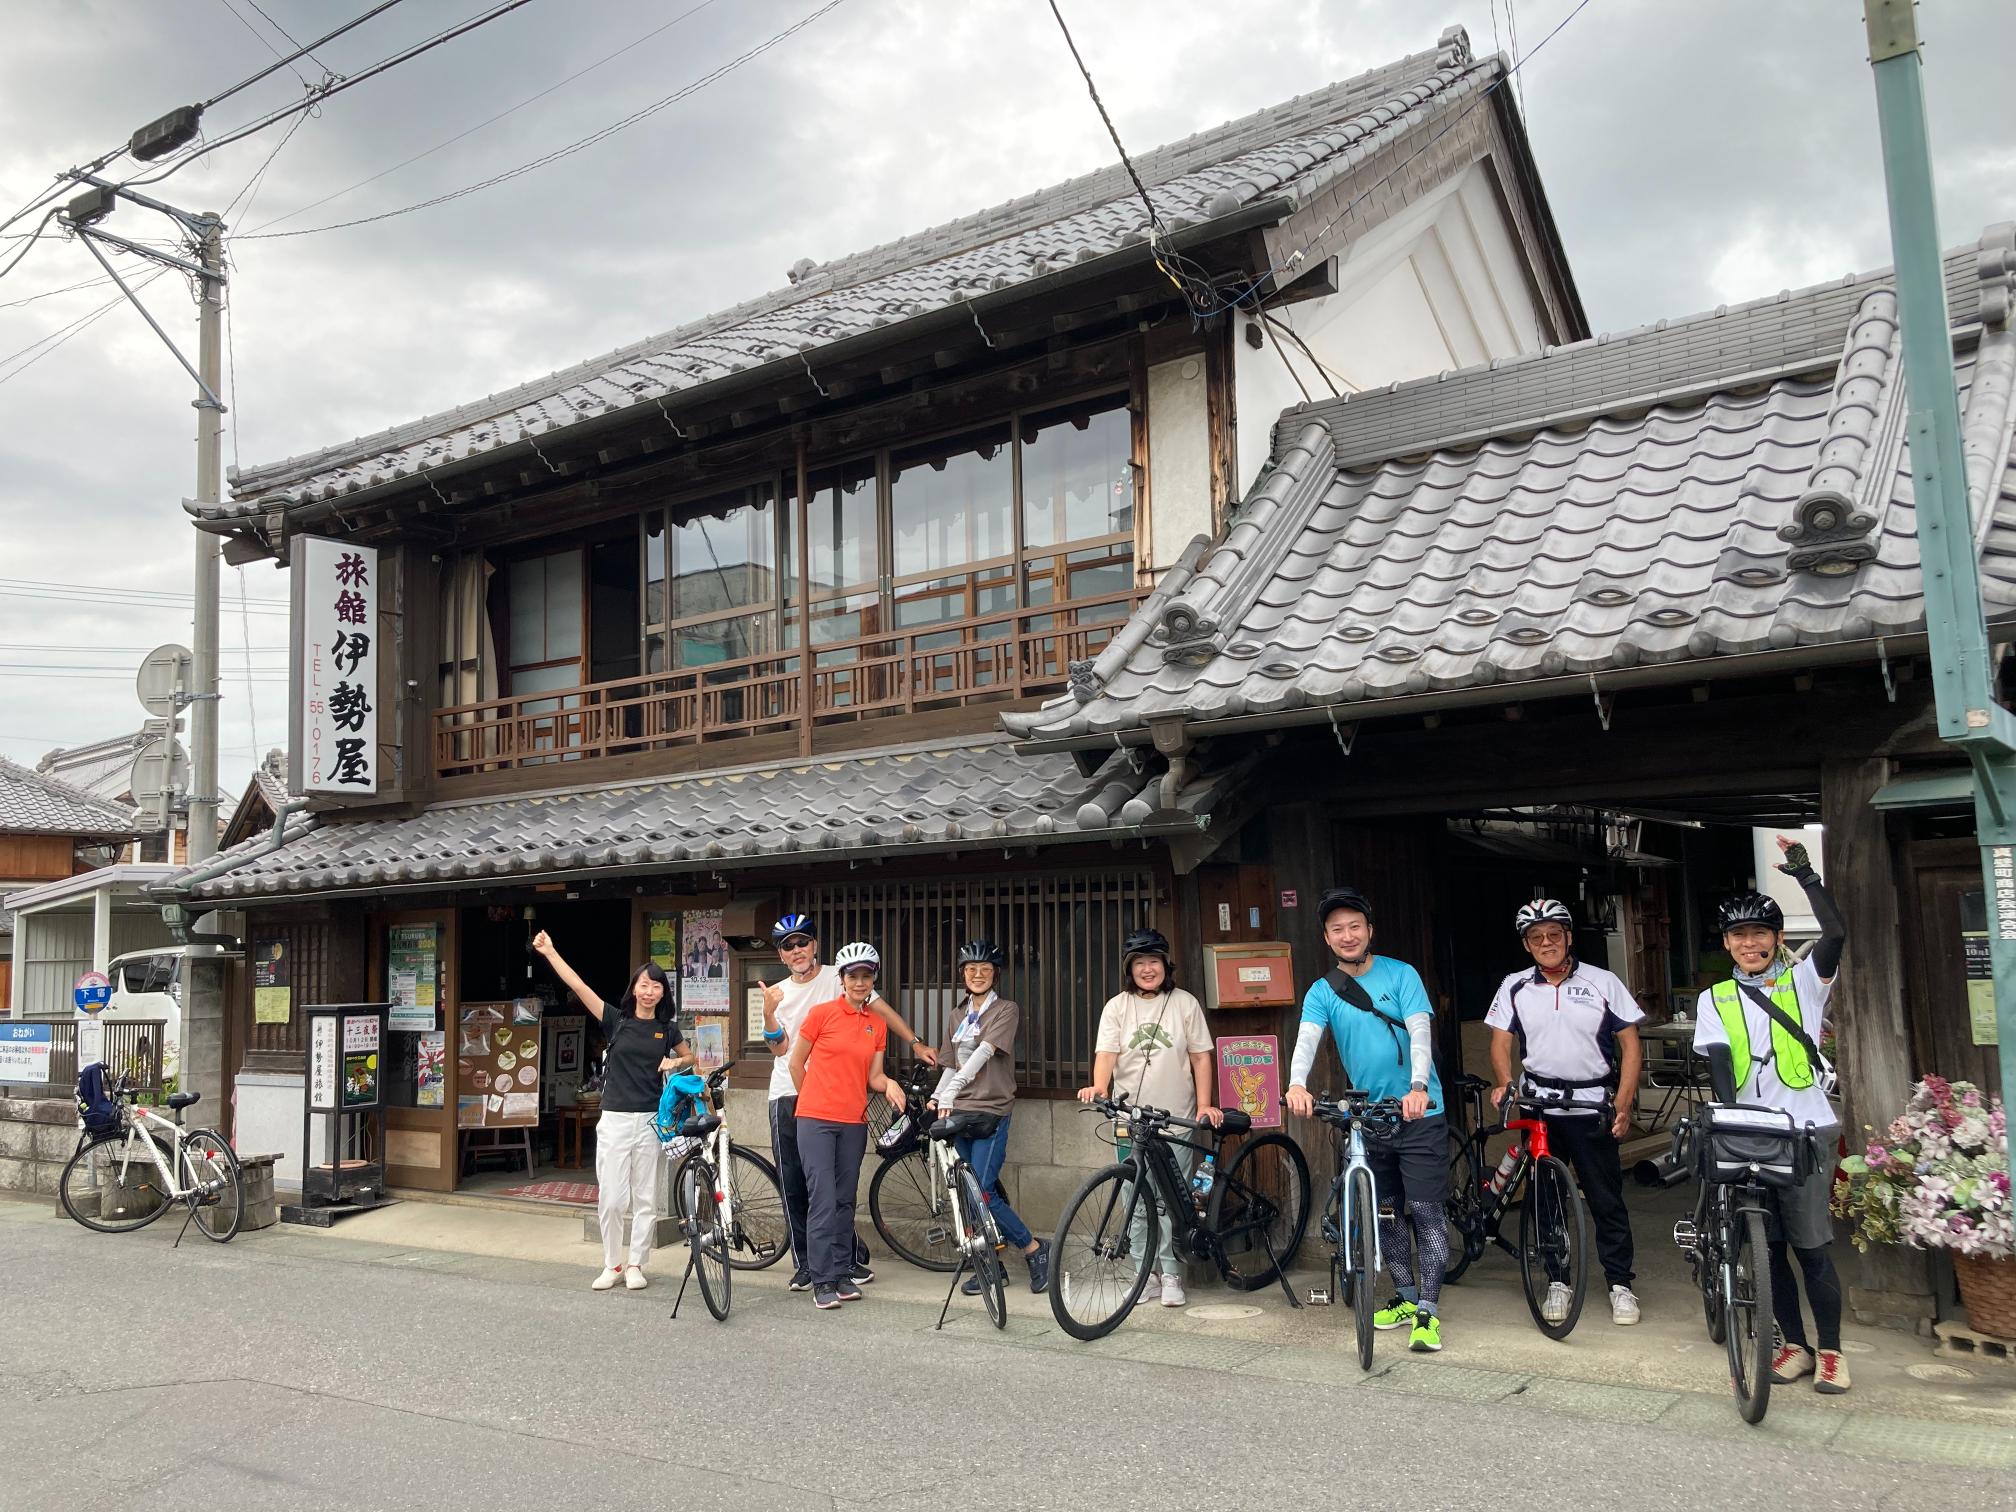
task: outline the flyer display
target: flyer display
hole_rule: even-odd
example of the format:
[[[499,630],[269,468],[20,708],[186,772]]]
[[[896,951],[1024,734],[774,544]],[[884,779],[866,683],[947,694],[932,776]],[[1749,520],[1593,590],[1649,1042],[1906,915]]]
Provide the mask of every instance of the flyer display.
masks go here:
[[[332,1110],[338,1107],[337,1094],[338,1070],[338,1025],[334,1017],[318,1017],[313,1020],[309,1051],[309,1106],[316,1110]]]
[[[545,1070],[541,1053],[541,1003],[534,997],[509,1001],[467,1004],[463,1007],[457,1038],[457,1127],[462,1128],[524,1127],[538,1123],[540,1085]]]
[[[1275,1127],[1280,1125],[1281,1074],[1278,1037],[1270,1035],[1221,1037],[1216,1040],[1218,1067],[1218,1094],[1220,1106],[1246,1113],[1255,1127]]]
[[[388,932],[386,959],[389,996],[392,1003],[388,1028],[397,1032],[431,1031],[437,1026],[439,956],[437,925],[394,925]]]
[[[252,965],[254,1022],[261,1024],[284,1024],[291,1019],[291,977],[285,942],[276,938],[257,938],[254,943]]]
[[[418,1035],[415,1106],[435,1108],[444,1106],[445,1099],[447,1062],[445,1030],[430,1030]]]
[[[719,909],[686,911],[682,918],[678,1008],[684,1015],[727,1014],[730,1009],[730,984],[728,978],[728,953],[722,933],[722,914]]]

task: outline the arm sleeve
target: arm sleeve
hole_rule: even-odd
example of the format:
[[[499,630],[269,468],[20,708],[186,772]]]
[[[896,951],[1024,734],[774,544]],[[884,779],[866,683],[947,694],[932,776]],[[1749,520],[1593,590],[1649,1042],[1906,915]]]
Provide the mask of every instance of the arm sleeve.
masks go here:
[[[967,1088],[994,1054],[994,1045],[984,1039],[974,1049],[963,1066],[955,1070],[949,1070],[941,1076],[935,1096],[941,1110],[950,1110],[959,1094]]]
[[[1432,1019],[1427,1013],[1415,1013],[1406,1019],[1411,1055],[1411,1082],[1426,1087],[1433,1076]]]
[[[1306,1087],[1323,1040],[1324,1028],[1322,1024],[1305,1020],[1299,1030],[1291,1061],[1289,1085]]]
[[[1821,978],[1831,982],[1837,972],[1847,939],[1846,925],[1836,902],[1818,874],[1810,866],[1794,876],[1805,892],[1814,916],[1821,929],[1821,936],[1811,952],[1811,958]]]

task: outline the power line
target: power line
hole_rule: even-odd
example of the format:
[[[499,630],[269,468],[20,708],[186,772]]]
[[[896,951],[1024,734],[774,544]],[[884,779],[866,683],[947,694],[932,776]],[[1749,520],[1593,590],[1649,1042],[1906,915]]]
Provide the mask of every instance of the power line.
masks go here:
[[[529,4],[532,0],[503,0],[488,11],[426,39],[355,74],[331,81],[311,91],[304,99],[271,112],[190,149],[173,159],[160,171],[122,181],[121,188],[160,182],[198,159],[292,116],[320,105],[323,101]]]
[[[207,109],[236,94],[303,56],[311,56],[313,50],[359,26],[398,4],[401,0],[383,0],[380,4],[318,38],[313,42],[304,47],[297,45],[297,51],[282,58],[274,64],[254,74],[203,102],[203,108]]]
[[[322,60],[302,45],[255,0],[246,0],[255,12],[292,45],[300,49],[302,55],[306,56],[326,73],[335,73]]]
[[[239,241],[311,235],[375,223],[444,204],[498,185],[578,153],[705,88],[796,34],[839,6],[844,0],[830,0],[783,30],[676,91],[587,136],[517,166],[471,184],[393,210],[315,227],[240,235]]]
[[[279,66],[288,67],[306,89],[312,86],[309,80],[293,64],[292,60],[285,57],[275,45],[235,8],[231,0],[218,0],[221,5],[277,59],[281,59]]]
[[[513,114],[631,51],[714,4],[717,0],[703,0],[695,6],[550,86],[424,150],[349,186],[261,224],[248,234],[254,235],[332,202],[436,153]]]

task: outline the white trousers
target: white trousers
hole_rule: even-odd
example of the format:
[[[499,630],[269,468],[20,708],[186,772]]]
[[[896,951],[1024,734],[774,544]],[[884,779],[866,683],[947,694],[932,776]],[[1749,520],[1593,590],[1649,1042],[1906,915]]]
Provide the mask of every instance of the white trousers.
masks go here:
[[[613,1269],[626,1264],[624,1248],[626,1218],[629,1226],[628,1264],[641,1267],[649,1260],[657,1217],[657,1190],[662,1154],[654,1126],[655,1113],[604,1110],[597,1121],[595,1166],[598,1185],[598,1215],[606,1265]]]

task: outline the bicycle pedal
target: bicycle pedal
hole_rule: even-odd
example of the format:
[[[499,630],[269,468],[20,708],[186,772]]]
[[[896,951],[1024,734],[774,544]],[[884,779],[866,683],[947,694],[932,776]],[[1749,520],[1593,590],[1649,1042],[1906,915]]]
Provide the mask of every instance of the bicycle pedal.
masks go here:
[[[1334,1299],[1330,1290],[1326,1288],[1310,1287],[1307,1294],[1307,1306],[1330,1306],[1334,1304]]]
[[[1674,1224],[1673,1237],[1675,1244],[1682,1250],[1690,1254],[1695,1252],[1699,1245],[1699,1232],[1691,1219],[1681,1219]]]
[[[950,1229],[942,1226],[926,1229],[925,1238],[927,1245],[934,1246],[945,1244],[951,1239]]]

